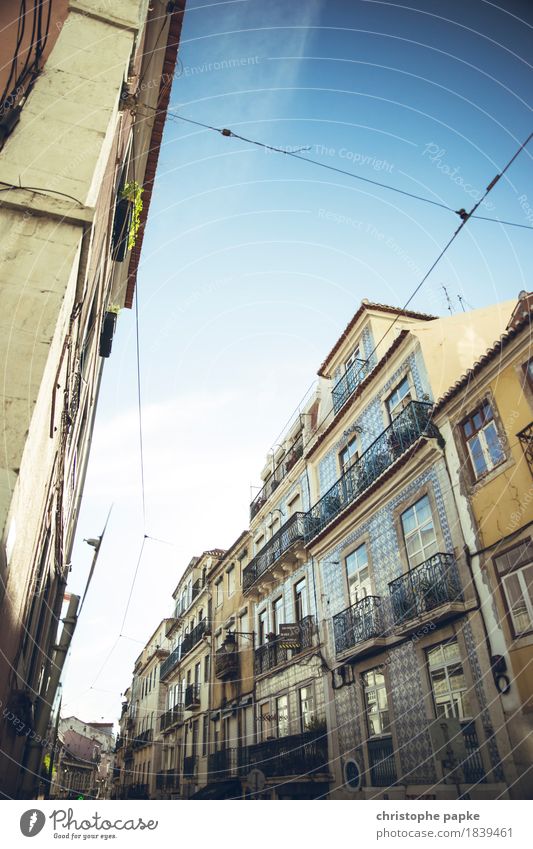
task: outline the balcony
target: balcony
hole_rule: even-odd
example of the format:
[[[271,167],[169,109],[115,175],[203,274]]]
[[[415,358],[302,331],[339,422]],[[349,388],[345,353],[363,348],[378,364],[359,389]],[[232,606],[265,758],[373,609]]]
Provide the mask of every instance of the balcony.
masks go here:
[[[118,752],[124,745],[124,739],[122,736],[118,736],[116,741],[115,748],[115,752]]]
[[[303,435],[301,432],[290,447],[285,453],[281,461],[275,467],[272,473],[250,504],[250,520],[256,515],[266,503],[269,498],[298,460],[303,454]]]
[[[132,743],[133,749],[137,749],[149,744],[153,742],[153,734],[152,729],[147,729],[140,733],[137,737],[133,739]]]
[[[157,773],[156,780],[156,788],[160,790],[177,790],[179,787],[179,772],[175,770],[168,770]]]
[[[297,512],[290,517],[287,521],[260,550],[245,568],[243,572],[243,590],[245,591],[251,588],[256,581],[260,578],[298,541],[303,540],[305,528],[305,513]]]
[[[160,674],[160,679],[162,679],[170,674],[170,673],[187,653],[193,649],[197,643],[201,640],[203,636],[209,634],[210,630],[206,619],[205,618],[196,625],[190,633],[186,634],[180,646],[174,649],[161,665]]]
[[[369,739],[367,746],[368,750],[370,773],[370,785],[376,787],[388,787],[394,785],[397,780],[396,768],[393,751],[392,738],[388,737]]]
[[[184,757],[183,764],[183,774],[184,778],[190,779],[194,778],[196,774],[197,764],[197,759],[196,755],[191,755],[193,756]]]
[[[366,649],[379,648],[385,644],[383,620],[381,609],[381,598],[372,596],[367,596],[333,617],[333,624],[336,656],[342,655],[357,647],[357,654]]]
[[[358,386],[371,370],[368,361],[359,359],[355,359],[345,373],[332,389],[332,400],[335,415],[341,409]]]
[[[195,710],[200,708],[200,684],[189,684],[186,688],[185,693],[184,706],[185,710]]]
[[[313,646],[313,640],[316,630],[315,621],[314,617],[310,615],[301,620],[298,624],[300,633],[300,647],[292,649],[284,648],[279,637],[272,640],[256,649],[254,655],[254,671],[256,675],[261,675],[296,657],[305,650]]]
[[[293,776],[304,777],[314,773],[323,773],[328,772],[328,758],[327,735],[323,733],[308,732],[297,735],[287,736],[253,745],[244,750],[240,768],[243,773],[248,773],[253,769],[259,769],[268,777]]]
[[[533,474],[533,422],[517,434],[517,436],[520,442],[527,462],[531,473]]]
[[[436,553],[427,560],[400,577],[389,583],[394,623],[402,629],[403,625],[415,619],[428,618],[439,621],[464,611],[464,600],[455,558],[450,553]]]
[[[161,680],[169,674],[179,662],[180,658],[180,648],[179,646],[172,651],[166,659],[162,663],[160,669],[160,678]]]
[[[168,730],[173,726],[182,722],[183,720],[183,705],[178,704],[173,707],[161,715],[160,720],[160,731],[162,732]]]
[[[350,467],[306,515],[305,526],[305,542],[313,539],[349,505],[373,485],[378,478],[385,472],[422,437],[431,438],[440,438],[440,434],[431,420],[431,405],[412,400],[397,417]]]
[[[145,800],[149,799],[149,788],[148,784],[135,783],[127,786],[125,793],[125,797],[128,799],[141,799]]]
[[[223,646],[217,650],[215,656],[215,677],[220,680],[229,680],[238,676],[239,670],[239,655],[238,651],[228,652],[224,646]]]
[[[208,762],[209,780],[225,780],[239,775],[240,768],[242,764],[243,753],[246,749],[226,748],[213,753],[209,755]]]

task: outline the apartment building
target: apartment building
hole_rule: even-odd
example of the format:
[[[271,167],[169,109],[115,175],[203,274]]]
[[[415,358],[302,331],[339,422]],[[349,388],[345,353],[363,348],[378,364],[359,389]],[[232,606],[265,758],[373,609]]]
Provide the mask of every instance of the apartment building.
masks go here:
[[[484,641],[489,652],[489,664],[483,668],[485,686],[502,708],[517,770],[517,779],[510,794],[517,799],[532,798],[533,784],[530,766],[533,759],[533,600],[531,527],[533,523],[533,380],[532,295],[523,291],[509,321],[506,331],[435,404],[434,420],[445,440],[446,456],[478,600],[485,623]]]
[[[160,790],[170,797],[190,798],[208,782],[209,708],[211,669],[212,598],[206,575],[224,555],[224,550],[213,549],[191,559],[173,594],[175,603],[174,616],[167,628],[167,646],[170,652],[160,669],[160,680],[165,683],[167,691],[166,709],[160,719],[160,727],[162,751]]]
[[[58,730],[58,756],[56,756],[50,795],[54,798],[61,799],[93,798],[104,799],[109,798],[112,786],[114,757],[113,723],[85,722],[71,715],[60,720]]]
[[[127,790],[132,780],[133,769],[132,771],[133,751],[131,744],[131,736],[130,732],[132,724],[129,717],[131,694],[131,689],[129,686],[123,694],[124,701],[122,703],[121,715],[118,722],[119,730],[115,743],[115,756],[113,778],[112,798],[116,799],[123,798],[127,798]]]
[[[364,302],[318,372],[331,382],[331,394],[323,393],[320,418],[327,423],[305,452],[314,498],[305,523],[304,542],[317,567],[318,595],[326,628],[324,652],[329,669],[328,729],[334,777],[330,798],[452,798],[467,794],[472,798],[498,798],[516,777],[500,704],[494,699],[494,684],[482,673],[490,667],[483,627],[444,454],[444,439],[431,418],[433,399],[460,376],[465,355],[478,356],[505,324],[510,310],[500,306],[441,319]]]
[[[3,447],[0,462],[0,700],[11,720],[0,723],[0,789],[9,797],[31,798],[36,792],[46,732],[57,679],[49,673],[63,662],[55,646],[87,462],[103,364],[110,353],[119,310],[131,306],[182,23],[184,4],[127,0],[103,4],[94,0],[39,3],[19,21],[20,2],[5,0],[0,11],[3,36],[0,51],[0,192],[0,356],[2,375],[0,425]]]
[[[255,742],[254,691],[254,635],[251,603],[242,594],[243,575],[251,550],[251,538],[248,531],[244,531],[206,575],[212,598],[211,649],[211,673],[208,733],[208,784],[196,794],[195,798],[227,799],[243,797],[243,777],[247,769],[247,756],[249,749]]]

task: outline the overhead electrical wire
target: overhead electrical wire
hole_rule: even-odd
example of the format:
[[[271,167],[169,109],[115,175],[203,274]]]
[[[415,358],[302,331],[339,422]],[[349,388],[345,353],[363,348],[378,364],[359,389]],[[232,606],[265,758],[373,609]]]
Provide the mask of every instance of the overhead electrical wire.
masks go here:
[[[226,137],[230,137],[258,147],[285,155],[290,157],[351,178],[440,208],[458,215],[462,217],[465,212],[464,208],[457,210],[445,204],[422,195],[417,194],[377,180],[362,176],[350,171],[332,165],[313,158],[301,155],[301,151],[288,150],[240,135],[227,128],[220,128],[189,118],[168,110],[168,117],[218,133]],[[532,230],[532,226],[516,222],[511,222],[485,216],[475,215],[469,212],[469,217],[509,226]],[[475,205],[476,210],[486,195]]]

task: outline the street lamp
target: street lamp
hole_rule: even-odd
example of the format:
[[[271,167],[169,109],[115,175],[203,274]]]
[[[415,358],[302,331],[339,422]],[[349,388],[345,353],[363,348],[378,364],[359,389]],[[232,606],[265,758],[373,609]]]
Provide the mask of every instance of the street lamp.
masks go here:
[[[236,652],[238,648],[236,640],[236,636],[242,636],[250,638],[254,641],[255,632],[250,632],[232,631],[228,630],[224,641],[222,647],[227,654],[232,654]]]

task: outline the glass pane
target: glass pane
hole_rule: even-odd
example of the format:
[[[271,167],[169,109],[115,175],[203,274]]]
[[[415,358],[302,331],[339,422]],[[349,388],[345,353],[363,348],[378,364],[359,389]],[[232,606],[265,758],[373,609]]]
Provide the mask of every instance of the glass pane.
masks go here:
[[[457,660],[460,664],[460,655],[458,643],[454,639],[454,641],[447,643],[443,646],[443,657],[445,662],[448,663]]]
[[[477,477],[487,471],[487,466],[480,441],[479,436],[477,435],[471,439],[468,444],[475,472]]]
[[[487,443],[488,450],[493,464],[496,465],[504,459],[504,455],[494,422],[490,422],[488,426],[485,428],[484,433]]]
[[[529,630],[532,624],[520,583],[518,573],[514,573],[504,578],[504,587],[515,629],[519,633]]]
[[[418,524],[420,525],[429,520],[431,520],[431,513],[428,496],[426,496],[418,502],[417,502],[415,506],[417,515]]]
[[[414,510],[415,509],[411,508],[402,514],[402,521],[404,532],[406,535],[410,533],[415,529],[416,525]]]

